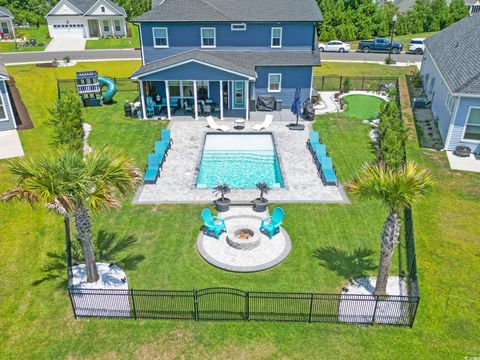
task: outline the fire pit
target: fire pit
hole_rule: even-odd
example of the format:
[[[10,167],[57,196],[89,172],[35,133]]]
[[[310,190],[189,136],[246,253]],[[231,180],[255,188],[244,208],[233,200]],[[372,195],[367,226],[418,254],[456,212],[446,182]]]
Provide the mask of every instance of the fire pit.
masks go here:
[[[461,157],[469,157],[471,152],[471,149],[467,146],[456,146],[454,151],[454,155]]]
[[[236,249],[241,250],[250,250],[256,248],[260,243],[259,230],[254,230],[246,226],[236,226],[232,231],[227,233],[227,241],[228,245]]]

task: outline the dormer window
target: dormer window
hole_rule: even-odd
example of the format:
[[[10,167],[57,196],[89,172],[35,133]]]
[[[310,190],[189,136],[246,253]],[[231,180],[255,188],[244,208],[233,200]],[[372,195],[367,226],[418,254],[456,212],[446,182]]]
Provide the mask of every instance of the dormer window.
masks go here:
[[[215,28],[201,28],[201,47],[204,48],[215,48],[216,46],[216,32]]]
[[[231,31],[245,31],[246,29],[246,24],[244,23],[234,23],[236,24],[231,24]]]
[[[281,48],[282,46],[282,28],[280,27],[273,27],[271,31],[271,47],[274,48]]]
[[[106,11],[104,6],[101,6],[101,12],[104,13],[106,12],[104,11]]]

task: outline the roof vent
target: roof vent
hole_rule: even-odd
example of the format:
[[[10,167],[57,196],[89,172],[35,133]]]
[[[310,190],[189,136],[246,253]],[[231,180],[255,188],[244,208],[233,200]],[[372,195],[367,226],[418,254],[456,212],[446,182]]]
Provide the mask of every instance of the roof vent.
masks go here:
[[[456,49],[459,45],[459,42],[457,41],[455,45]]]

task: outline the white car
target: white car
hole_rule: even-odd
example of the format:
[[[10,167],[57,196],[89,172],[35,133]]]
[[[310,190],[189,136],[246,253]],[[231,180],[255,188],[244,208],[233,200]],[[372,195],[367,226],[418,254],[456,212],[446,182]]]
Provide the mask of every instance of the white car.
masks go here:
[[[326,44],[322,43],[319,44],[319,50],[323,52],[323,51],[336,52],[349,52],[351,47],[350,44],[337,40],[332,40],[334,41],[330,41]]]
[[[422,55],[425,49],[425,45],[424,42],[425,38],[415,38],[411,40],[409,45],[408,50],[410,53],[414,53],[418,55]]]

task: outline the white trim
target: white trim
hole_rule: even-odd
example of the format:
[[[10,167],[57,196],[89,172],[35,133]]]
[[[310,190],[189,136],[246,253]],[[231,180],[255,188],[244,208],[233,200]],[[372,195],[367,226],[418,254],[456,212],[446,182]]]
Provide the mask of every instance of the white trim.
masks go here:
[[[246,23],[232,23],[231,26],[231,31],[246,31],[247,26]],[[244,28],[234,28],[234,26],[241,26]]]
[[[233,97],[232,102],[232,109],[245,109],[245,85],[244,80],[232,80],[233,89],[232,93]],[[237,106],[236,101],[236,88],[235,84],[237,83],[241,83],[242,84],[243,92],[243,106]]]
[[[309,96],[310,101],[312,97],[313,87],[314,73],[314,69],[312,66],[311,71],[311,82]]]
[[[195,116],[195,120],[198,120],[198,102],[197,89],[197,85],[196,80],[193,80],[194,94],[194,102]]]
[[[14,19],[14,17],[2,11],[0,11],[0,14],[4,14],[5,16],[6,17],[10,19],[10,20]]]
[[[202,27],[200,28],[201,42],[201,48],[216,48],[216,28],[214,27]],[[214,32],[213,40],[214,44],[212,45],[203,45],[203,33],[202,35],[203,30],[213,30]]]
[[[223,120],[224,113],[223,104],[223,81],[221,80],[219,81],[220,93],[219,101],[220,103],[220,120]]]
[[[137,80],[141,77],[147,76],[155,73],[163,71],[192,62],[195,62],[199,64],[214,68],[219,70],[248,78],[250,80],[255,80],[254,78],[246,74],[243,74],[238,72],[223,68],[219,66],[213,65],[199,60],[194,59],[190,59],[177,63],[158,69],[153,70],[140,75],[135,76],[130,79]]]
[[[280,73],[268,73],[268,89],[267,87],[268,92],[272,92],[277,93],[281,92],[282,86],[282,74]],[[280,78],[279,85],[279,89],[277,90],[271,90],[270,86],[271,84],[270,77],[272,76],[279,76]]]
[[[283,39],[283,28],[281,27],[272,27],[271,30],[271,48],[280,48],[282,47]],[[273,45],[273,34],[274,30],[280,30],[280,45]]]
[[[143,37],[142,32],[142,25],[141,23],[138,25],[140,38],[140,43],[142,62],[142,66],[145,65],[144,47]],[[136,26],[135,23],[134,26]],[[127,37],[127,34],[126,35]]]
[[[152,30],[153,44],[154,48],[169,48],[169,41],[168,28],[166,27],[153,27]],[[155,34],[155,30],[165,30],[166,34],[166,45],[156,45],[156,41],[155,40],[156,38],[154,32]],[[143,48],[143,45],[142,46]]]
[[[141,97],[142,113],[143,119],[147,119],[146,112],[145,101],[144,90],[143,81],[141,80],[139,81],[140,85],[140,93]]]
[[[456,106],[456,101],[459,99],[455,96],[452,96],[450,92],[448,91],[447,90],[447,95],[445,101],[445,105],[449,114],[451,115],[453,112]],[[454,106],[452,110],[451,107],[449,104],[449,100],[452,101],[454,101]]]
[[[75,9],[78,10],[79,14],[77,15],[67,15],[70,16],[77,16],[82,15],[82,17],[84,13],[78,8],[74,5],[72,4],[67,0],[60,0],[45,16],[45,18],[50,15],[50,13],[54,11],[62,2],[67,3]]]
[[[245,81],[244,82],[244,95],[245,101],[244,99],[245,104],[246,114],[245,119],[248,120],[249,118],[249,81],[247,80]]]
[[[5,118],[0,118],[0,122],[5,122],[10,120],[9,117],[6,105],[3,100],[3,95],[2,97],[0,93],[0,103],[3,108],[4,114],[5,112]],[[8,91],[6,81],[3,81],[3,84],[5,91],[7,102],[9,102]],[[13,116],[13,111],[11,113]],[[15,124],[14,118],[13,121]]]
[[[123,16],[125,19],[126,15],[124,13],[120,12],[121,11],[107,1],[103,0],[98,0],[84,13],[83,17],[84,16],[92,15],[88,13],[100,2],[102,2],[107,5],[111,8],[112,12],[115,12],[118,13],[113,16]],[[109,16],[111,16],[110,14]]]
[[[167,103],[167,118],[170,119],[171,119],[171,113],[170,100],[169,85],[169,81],[167,80],[164,81],[165,83],[166,101]]]
[[[456,119],[461,98],[459,97],[458,97],[453,114],[453,117],[450,118],[450,122],[449,127],[445,141],[444,147],[444,151],[448,149],[451,138],[451,137]]]
[[[466,130],[466,128],[468,124],[468,120],[472,109],[476,109],[480,110],[480,107],[476,106],[470,106],[466,117],[465,119],[465,123],[461,139],[462,142],[479,143],[480,143],[480,140],[466,139],[464,138]],[[476,124],[475,126],[477,126]]]

